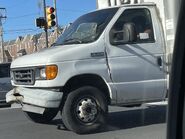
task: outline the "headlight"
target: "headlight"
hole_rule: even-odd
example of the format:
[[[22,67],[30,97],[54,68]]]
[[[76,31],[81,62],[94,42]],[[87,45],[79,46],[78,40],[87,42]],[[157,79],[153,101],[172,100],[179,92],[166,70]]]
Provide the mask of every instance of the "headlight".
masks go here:
[[[40,68],[36,69],[35,76],[35,78],[39,80],[39,79],[42,80],[51,80],[55,78],[56,78],[58,71],[58,67],[55,65],[50,65]]]
[[[42,79],[46,79],[46,75],[45,68],[41,68],[43,69],[40,69],[40,76]]]

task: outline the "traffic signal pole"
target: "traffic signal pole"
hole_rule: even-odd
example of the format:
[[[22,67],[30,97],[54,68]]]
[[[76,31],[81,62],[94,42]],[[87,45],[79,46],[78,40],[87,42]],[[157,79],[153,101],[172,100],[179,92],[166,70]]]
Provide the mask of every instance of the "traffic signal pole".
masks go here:
[[[44,27],[45,34],[46,48],[48,48],[48,32],[47,21]],[[43,6],[44,14],[45,22],[47,20],[46,13],[46,4],[45,0],[43,0]]]
[[[5,62],[5,58],[4,47],[3,35],[3,31],[2,22],[0,18],[0,36],[1,40],[0,38],[2,52],[2,62]]]

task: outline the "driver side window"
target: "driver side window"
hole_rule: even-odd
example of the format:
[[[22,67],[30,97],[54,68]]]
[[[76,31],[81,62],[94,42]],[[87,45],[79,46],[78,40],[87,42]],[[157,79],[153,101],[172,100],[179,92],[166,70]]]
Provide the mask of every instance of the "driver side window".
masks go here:
[[[149,43],[154,42],[154,37],[152,23],[150,12],[148,9],[144,8],[140,8],[138,9],[131,9],[125,10],[113,26],[110,32],[110,40],[111,44],[134,43]],[[124,27],[128,24],[132,25],[133,30],[132,28],[131,32],[127,27]],[[128,39],[131,37],[133,38],[134,35],[134,39]],[[131,34],[129,33],[132,32]],[[120,43],[117,43],[118,42]]]

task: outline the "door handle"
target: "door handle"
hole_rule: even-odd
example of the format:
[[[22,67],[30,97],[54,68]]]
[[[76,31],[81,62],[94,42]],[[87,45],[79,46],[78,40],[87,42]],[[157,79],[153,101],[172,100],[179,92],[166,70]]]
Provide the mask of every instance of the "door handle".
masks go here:
[[[160,68],[162,68],[163,64],[162,65],[163,61],[162,63],[162,58],[163,57],[159,56],[157,58],[157,63]]]

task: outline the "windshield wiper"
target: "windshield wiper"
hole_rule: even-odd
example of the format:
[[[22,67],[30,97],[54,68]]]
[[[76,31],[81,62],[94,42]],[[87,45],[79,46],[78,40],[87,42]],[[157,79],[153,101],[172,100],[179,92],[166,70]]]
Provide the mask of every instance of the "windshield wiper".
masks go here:
[[[68,44],[77,43],[81,44],[83,41],[77,38],[71,38],[66,40],[65,39],[64,44]]]

